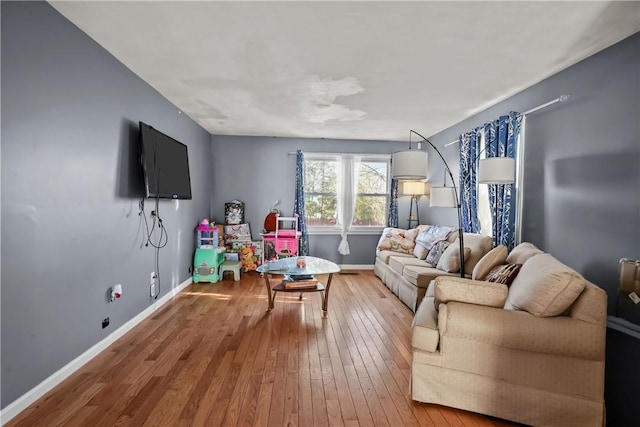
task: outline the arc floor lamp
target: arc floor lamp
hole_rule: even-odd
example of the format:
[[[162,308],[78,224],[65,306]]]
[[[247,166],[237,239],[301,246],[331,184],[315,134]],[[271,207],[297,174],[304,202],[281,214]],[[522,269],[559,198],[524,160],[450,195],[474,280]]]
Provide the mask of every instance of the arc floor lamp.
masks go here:
[[[427,179],[428,175],[428,154],[423,150],[411,150],[411,133],[415,134],[431,146],[436,152],[444,164],[446,171],[452,182],[452,187],[446,187],[446,181],[444,187],[432,187],[430,193],[430,206],[435,207],[454,207],[457,209],[458,221],[460,264],[460,277],[464,277],[464,241],[462,223],[461,208],[455,183],[450,167],[436,146],[418,132],[410,129],[410,146],[408,151],[395,152],[392,157],[392,172],[393,178],[401,180],[416,180]]]
[[[425,137],[414,130],[410,130],[410,140],[412,133],[421,138],[433,148],[442,161],[445,167],[445,181],[443,187],[431,187],[430,194],[430,207],[453,207],[457,208],[460,261],[460,277],[464,278],[464,237],[462,225],[462,217],[460,200],[454,177],[448,164],[437,147]],[[411,151],[411,141],[410,150],[397,153],[392,156],[393,177],[397,179],[426,179],[428,175],[428,154],[420,150]],[[515,182],[515,159],[506,157],[494,157],[479,160],[478,173],[478,183],[503,185]],[[447,173],[452,183],[451,187],[446,187],[446,177]],[[396,155],[399,155],[400,161],[395,163]],[[414,171],[419,171],[419,174]]]

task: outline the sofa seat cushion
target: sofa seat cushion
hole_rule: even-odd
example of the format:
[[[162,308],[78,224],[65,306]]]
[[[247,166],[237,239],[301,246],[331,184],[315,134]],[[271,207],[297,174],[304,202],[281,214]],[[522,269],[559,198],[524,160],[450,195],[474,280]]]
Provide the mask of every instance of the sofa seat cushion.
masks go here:
[[[566,312],[578,297],[585,287],[586,281],[582,276],[549,254],[538,254],[528,259],[522,267],[518,275],[513,282],[510,288],[508,297],[504,308],[514,310],[521,310],[526,311],[538,317],[549,317],[561,315]]]
[[[424,297],[415,314],[412,324],[412,348],[435,353],[437,349],[439,340],[439,333],[437,320],[438,314],[435,309],[433,297]]]
[[[380,251],[377,251],[377,255],[376,253],[377,258],[381,260],[384,264],[389,264],[389,259],[393,256],[397,257],[416,258],[411,254],[405,254],[392,251],[388,250],[384,250]]]
[[[423,260],[418,259],[414,257],[402,257],[390,256],[388,264],[389,268],[393,270],[399,274],[402,275],[405,267],[411,265],[426,267],[431,267],[431,265],[427,263]]]
[[[459,273],[448,273],[433,267],[410,265],[404,267],[402,277],[411,284],[420,288],[427,288],[430,282],[439,276],[446,275],[451,276],[455,276]]]

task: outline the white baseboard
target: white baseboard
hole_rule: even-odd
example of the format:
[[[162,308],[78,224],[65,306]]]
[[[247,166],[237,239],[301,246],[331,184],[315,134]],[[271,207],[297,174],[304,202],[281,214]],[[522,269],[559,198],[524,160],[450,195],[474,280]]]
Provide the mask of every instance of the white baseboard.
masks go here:
[[[343,270],[373,270],[374,266],[372,265],[356,265],[344,264],[339,267]]]
[[[35,387],[8,405],[0,411],[0,425],[3,425],[9,421],[45,394],[51,390],[124,335],[169,301],[185,288],[192,283],[192,279],[189,278],[173,289],[119,328],[47,378]]]
[[[637,339],[640,339],[640,326],[625,319],[619,317],[613,316],[607,316],[607,327],[618,331],[624,333]]]

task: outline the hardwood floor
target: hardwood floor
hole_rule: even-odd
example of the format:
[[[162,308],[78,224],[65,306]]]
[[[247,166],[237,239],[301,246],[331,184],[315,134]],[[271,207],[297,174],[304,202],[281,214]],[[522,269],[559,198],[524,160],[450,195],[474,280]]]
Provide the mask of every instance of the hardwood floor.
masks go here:
[[[9,422],[5,426],[209,426],[226,425],[253,426],[325,426],[506,426],[515,424],[455,409],[413,402],[408,394],[411,358],[410,327],[413,314],[369,271],[351,271],[334,275],[327,317],[322,316],[320,294],[306,294],[302,301],[294,294],[278,294],[273,312],[268,313],[264,280],[256,273],[243,274],[239,283],[228,279],[214,284],[193,284],[65,381]]]

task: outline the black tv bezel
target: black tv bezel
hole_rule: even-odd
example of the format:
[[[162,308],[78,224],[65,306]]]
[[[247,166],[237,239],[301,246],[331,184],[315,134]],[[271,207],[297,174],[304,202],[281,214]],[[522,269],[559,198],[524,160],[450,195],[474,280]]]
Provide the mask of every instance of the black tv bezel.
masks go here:
[[[156,199],[183,200],[192,200],[192,194],[190,174],[190,169],[188,149],[187,145],[145,123],[140,120],[139,125],[140,157],[144,180],[145,194],[145,198]],[[188,187],[189,191],[188,194],[163,193],[161,188],[157,188],[158,194],[151,192],[149,181],[149,173],[148,168],[149,164],[146,160],[145,143],[143,127],[148,128],[152,133],[160,135],[175,144],[184,147],[185,153],[184,159],[186,163]]]

